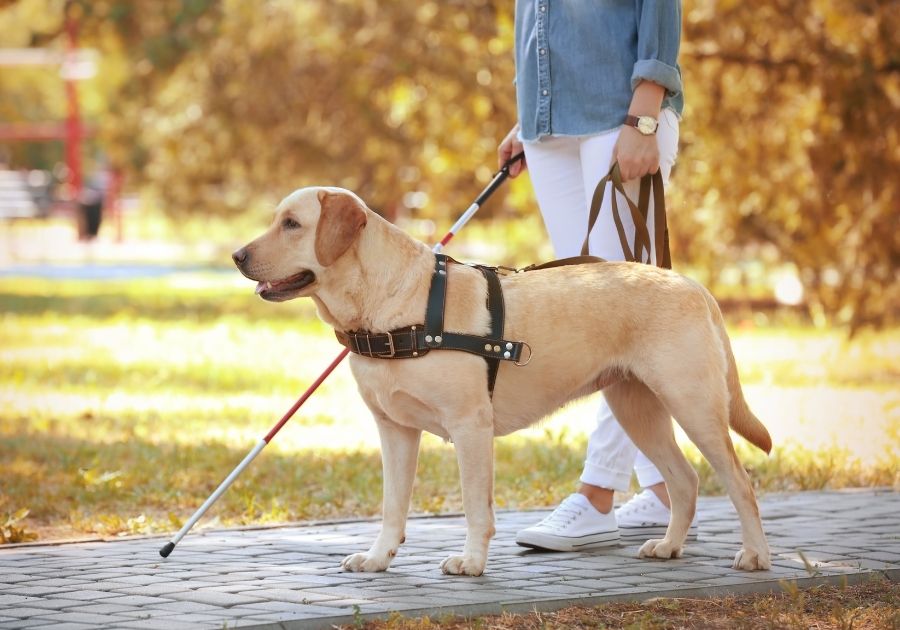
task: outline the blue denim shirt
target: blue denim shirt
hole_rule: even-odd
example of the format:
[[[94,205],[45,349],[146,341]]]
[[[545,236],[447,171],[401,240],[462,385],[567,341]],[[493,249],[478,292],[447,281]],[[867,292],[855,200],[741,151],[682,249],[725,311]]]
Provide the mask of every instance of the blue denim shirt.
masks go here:
[[[628,112],[634,89],[641,80],[648,80],[667,88],[662,107],[673,109],[680,117],[683,107],[681,71],[677,63],[681,26],[681,0],[516,0],[515,24],[516,92],[522,140],[531,141],[547,135],[579,136],[596,134],[619,127]]]

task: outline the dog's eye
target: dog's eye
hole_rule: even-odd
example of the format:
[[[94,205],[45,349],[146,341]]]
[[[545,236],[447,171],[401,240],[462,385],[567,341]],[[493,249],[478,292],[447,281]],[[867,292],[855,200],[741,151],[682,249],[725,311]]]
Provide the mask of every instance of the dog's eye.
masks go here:
[[[289,230],[297,229],[301,227],[300,223],[294,219],[290,217],[286,217],[282,222],[282,227],[285,229],[291,229]]]

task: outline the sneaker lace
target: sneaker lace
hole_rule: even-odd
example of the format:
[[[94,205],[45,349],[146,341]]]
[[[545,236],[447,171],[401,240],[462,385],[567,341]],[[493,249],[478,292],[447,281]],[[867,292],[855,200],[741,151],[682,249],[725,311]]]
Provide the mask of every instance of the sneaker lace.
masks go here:
[[[652,502],[652,497],[650,496],[645,491],[634,497],[620,508],[619,512],[622,516],[649,511],[653,507]]]
[[[564,501],[550,514],[542,520],[541,525],[557,527],[564,526],[570,523],[580,516],[584,511],[582,507],[573,504],[569,502]]]

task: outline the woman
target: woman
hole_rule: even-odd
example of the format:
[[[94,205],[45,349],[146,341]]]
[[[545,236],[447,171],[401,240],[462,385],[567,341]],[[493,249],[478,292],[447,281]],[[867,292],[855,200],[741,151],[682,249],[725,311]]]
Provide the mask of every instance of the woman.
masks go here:
[[[558,258],[579,255],[588,220],[589,205],[594,189],[614,161],[618,161],[627,193],[636,200],[640,176],[660,170],[666,182],[677,155],[679,120],[683,107],[681,73],[677,63],[682,13],[679,0],[517,0],[515,25],[516,85],[519,121],[498,148],[500,164],[524,148],[526,159],[510,168],[513,178],[528,167],[540,209]],[[524,546],[563,551],[616,545],[621,537],[646,537],[664,531],[669,519],[669,499],[660,471],[632,444],[604,400],[599,410],[597,427],[590,437],[579,490],[568,497],[543,521],[518,533],[517,542]],[[590,253],[612,261],[624,259],[609,205],[612,194],[606,194],[598,222],[590,236]],[[612,511],[614,491],[627,491],[633,467],[644,490],[616,512]],[[627,231],[635,230],[627,212],[622,217]]]

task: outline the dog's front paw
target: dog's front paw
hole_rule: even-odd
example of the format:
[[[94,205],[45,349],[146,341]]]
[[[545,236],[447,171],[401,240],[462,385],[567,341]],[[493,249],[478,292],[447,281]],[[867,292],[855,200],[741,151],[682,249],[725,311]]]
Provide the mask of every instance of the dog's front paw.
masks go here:
[[[683,548],[681,545],[677,545],[664,539],[659,540],[655,539],[646,541],[639,550],[638,557],[643,558],[657,558],[664,559],[679,558],[682,556]]]
[[[387,555],[375,555],[368,552],[366,553],[358,553],[348,556],[342,561],[341,566],[345,571],[356,572],[380,572],[384,571],[389,567],[391,560],[391,556]]]
[[[761,570],[769,570],[771,566],[768,550],[762,551],[757,551],[743,547],[736,555],[732,568],[748,571]]]
[[[479,560],[471,556],[450,556],[443,561],[440,566],[443,574],[479,576],[482,575],[486,564],[485,560]]]

